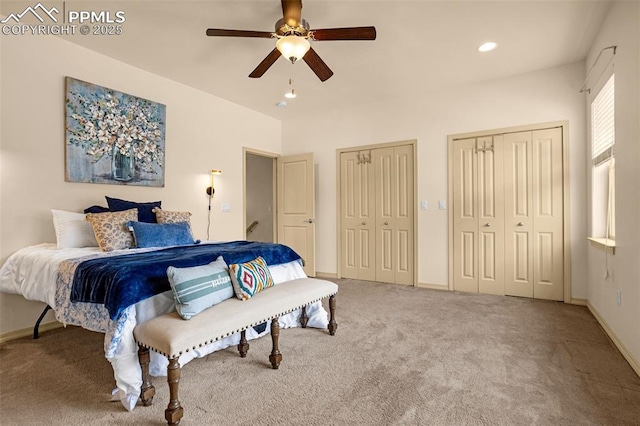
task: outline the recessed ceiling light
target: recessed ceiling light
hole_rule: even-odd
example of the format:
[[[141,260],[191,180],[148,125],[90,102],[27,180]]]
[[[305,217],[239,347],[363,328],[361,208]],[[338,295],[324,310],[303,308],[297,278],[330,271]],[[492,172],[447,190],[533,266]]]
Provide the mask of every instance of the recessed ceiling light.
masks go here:
[[[279,108],[284,108],[288,106],[286,105],[288,105],[286,101],[280,101],[275,104],[275,106]]]
[[[497,47],[497,43],[493,42],[487,42],[483,44],[478,48],[479,53],[480,52],[488,52],[495,49]]]
[[[285,93],[284,96],[284,97],[289,99],[293,99],[297,97],[297,95],[293,89],[290,91]]]

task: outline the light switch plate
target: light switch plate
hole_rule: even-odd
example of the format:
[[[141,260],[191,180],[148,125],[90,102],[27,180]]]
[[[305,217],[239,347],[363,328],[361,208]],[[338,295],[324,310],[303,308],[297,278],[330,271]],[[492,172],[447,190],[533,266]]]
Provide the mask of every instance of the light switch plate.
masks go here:
[[[445,210],[446,208],[446,201],[444,200],[439,200],[439,209],[441,210]]]
[[[230,203],[222,203],[221,211],[224,212],[229,212],[231,211],[231,207]]]
[[[427,210],[428,208],[428,204],[426,200],[422,200],[421,203],[421,209],[423,210]]]

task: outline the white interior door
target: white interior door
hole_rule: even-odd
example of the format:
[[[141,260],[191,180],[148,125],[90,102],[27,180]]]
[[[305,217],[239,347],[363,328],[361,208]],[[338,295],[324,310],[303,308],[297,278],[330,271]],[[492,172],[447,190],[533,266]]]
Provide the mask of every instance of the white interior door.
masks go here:
[[[300,154],[300,155],[280,157],[277,160],[277,194],[278,226],[278,242],[289,246],[301,256],[304,262],[304,270],[307,276],[315,276],[316,272],[315,265],[315,192],[313,154]]]
[[[341,277],[368,280],[375,280],[375,218],[374,213],[375,207],[373,177],[373,168],[371,162],[371,151],[346,152],[341,153],[340,157],[341,237]]]

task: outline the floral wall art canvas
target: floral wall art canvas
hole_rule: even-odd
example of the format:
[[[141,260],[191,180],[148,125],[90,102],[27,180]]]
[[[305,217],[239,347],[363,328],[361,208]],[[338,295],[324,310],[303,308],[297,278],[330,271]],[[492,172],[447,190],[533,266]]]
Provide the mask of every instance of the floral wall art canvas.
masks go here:
[[[68,77],[66,81],[66,181],[79,182],[134,185],[164,187],[164,166],[166,106],[162,104]]]

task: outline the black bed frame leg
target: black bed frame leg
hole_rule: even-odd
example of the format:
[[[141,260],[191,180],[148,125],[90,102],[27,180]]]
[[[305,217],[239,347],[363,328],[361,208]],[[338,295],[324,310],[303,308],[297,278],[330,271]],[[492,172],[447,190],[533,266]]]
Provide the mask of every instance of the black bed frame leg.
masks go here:
[[[34,327],[33,334],[33,339],[38,339],[39,337],[39,326],[41,322],[46,314],[51,308],[48,304],[39,317]]]

